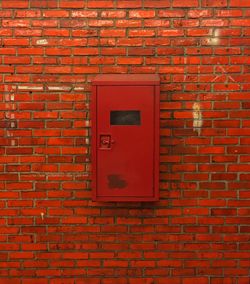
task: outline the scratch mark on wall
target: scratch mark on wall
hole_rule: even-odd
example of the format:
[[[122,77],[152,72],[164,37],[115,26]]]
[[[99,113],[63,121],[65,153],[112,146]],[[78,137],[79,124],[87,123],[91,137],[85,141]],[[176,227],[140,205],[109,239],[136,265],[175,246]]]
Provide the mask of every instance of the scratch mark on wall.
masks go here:
[[[217,67],[220,68],[222,71],[222,73],[227,74],[228,78],[232,81],[236,83],[237,83],[234,78],[230,75],[229,75],[225,69],[226,68],[222,68],[224,67],[220,65]]]
[[[201,129],[203,124],[202,113],[200,109],[200,103],[196,102],[193,105],[193,126],[194,132],[195,130],[198,134],[199,136],[201,133]]]

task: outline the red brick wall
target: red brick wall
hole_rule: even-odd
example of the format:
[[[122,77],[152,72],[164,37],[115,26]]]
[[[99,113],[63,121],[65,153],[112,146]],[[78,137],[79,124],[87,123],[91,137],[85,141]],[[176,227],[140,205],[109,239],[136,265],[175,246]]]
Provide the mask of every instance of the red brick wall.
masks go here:
[[[1,117],[0,126],[0,284],[7,284],[83,284],[132,284],[136,283],[179,284],[249,284],[249,252],[250,158],[250,74],[250,0],[135,0],[131,1],[37,0],[2,0],[0,12],[1,19],[0,38],[0,113]],[[92,203],[91,198],[90,171],[89,120],[90,81],[97,73],[159,73],[161,77],[161,132],[160,201],[156,203]]]

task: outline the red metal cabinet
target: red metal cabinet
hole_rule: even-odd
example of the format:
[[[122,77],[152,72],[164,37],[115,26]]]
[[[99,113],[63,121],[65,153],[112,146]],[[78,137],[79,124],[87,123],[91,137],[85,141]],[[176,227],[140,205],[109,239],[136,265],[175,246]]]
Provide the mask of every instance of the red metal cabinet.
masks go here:
[[[159,79],[158,75],[140,74],[112,74],[108,75],[98,75],[92,82],[92,107],[91,111],[92,127],[92,157],[93,177],[92,181],[93,193],[93,200],[98,201],[153,201],[158,200],[159,184]]]

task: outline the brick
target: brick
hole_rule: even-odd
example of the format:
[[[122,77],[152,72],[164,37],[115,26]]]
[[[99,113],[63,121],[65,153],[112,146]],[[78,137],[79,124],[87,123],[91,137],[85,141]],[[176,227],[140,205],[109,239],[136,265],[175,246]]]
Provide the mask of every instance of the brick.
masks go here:
[[[199,21],[195,19],[183,20],[181,20],[177,19],[179,20],[174,20],[173,24],[175,28],[176,27],[194,27],[199,26]]]
[[[201,22],[201,26],[217,26],[219,27],[224,26],[228,26],[228,22],[227,20],[219,19],[205,19],[207,20],[202,20]]]
[[[28,8],[29,4],[29,1],[27,0],[14,0],[16,1],[8,0],[2,0],[2,8],[5,9],[10,8],[8,9],[19,8]]]
[[[207,7],[227,7],[227,0],[222,0],[218,1],[212,0],[202,0],[202,6]]]
[[[153,18],[155,16],[155,12],[154,10],[150,10],[144,11],[137,10],[133,11],[129,11],[129,17],[132,18]]]
[[[41,17],[42,13],[41,15],[41,11],[37,10],[32,11],[30,10],[16,10],[15,13],[15,17],[20,18],[34,18]]]
[[[117,8],[141,8],[142,6],[142,0],[138,0],[132,1],[134,0],[130,1],[132,0],[120,0],[117,4]]]
[[[173,0],[172,5],[174,7],[182,7],[180,8],[187,7],[198,7],[198,0],[187,0],[183,2],[184,1],[178,0]]]
[[[118,30],[119,29],[111,30],[107,29],[105,30],[101,30],[100,32],[100,36],[105,37],[124,37],[125,35],[125,30],[122,29]]]
[[[126,11],[115,11],[111,10],[109,11],[105,10],[107,11],[102,11],[101,13],[101,17],[106,18],[125,18],[126,14]]]
[[[9,255],[10,259],[30,259],[34,257],[34,254],[31,252],[11,252]]]
[[[212,16],[211,11],[212,10],[202,9],[204,10],[197,9],[193,9],[188,11],[188,16],[191,18],[207,18],[211,16]]]
[[[89,22],[88,23],[90,27],[101,27],[105,26],[108,27],[113,26],[113,20],[89,20]]]
[[[75,18],[75,17],[78,18],[96,18],[97,16],[97,12],[95,11],[72,11],[72,17]]]
[[[114,2],[109,0],[104,0],[106,1],[99,0],[101,1],[89,1],[87,7],[90,8],[112,8],[114,4]]]
[[[16,53],[14,48],[0,48],[0,54],[3,55],[15,55],[15,53]]]
[[[167,10],[159,10],[158,15],[160,17],[164,17],[175,18],[184,17],[185,15],[184,11],[180,10],[171,10],[165,9]]]
[[[69,1],[67,0],[61,0],[59,4],[60,8],[71,8],[75,9],[80,8],[84,8],[85,6],[85,2],[80,1],[76,0]]]
[[[154,1],[150,0],[146,0],[145,2],[144,0],[144,7],[146,8],[150,7],[148,8],[163,8],[170,7],[170,0],[152,0]]]
[[[142,21],[141,20],[137,20],[133,19],[134,20],[117,20],[116,22],[116,26],[119,27],[140,27],[142,23]]]
[[[230,5],[232,7],[250,7],[250,5],[249,1],[245,0],[231,0]]]
[[[53,11],[44,11],[43,13],[43,17],[48,18],[46,17],[51,18],[55,18],[59,17],[60,18],[65,18],[69,17],[69,12],[64,10],[57,10]]]
[[[2,26],[5,27],[29,27],[30,25],[30,20],[18,19],[20,20],[11,20],[7,19],[9,20],[2,20]]]
[[[231,25],[234,26],[250,26],[250,20],[246,19],[234,19],[236,20],[231,20]]]
[[[158,35],[161,36],[168,36],[166,37],[172,36],[176,37],[177,36],[183,36],[183,31],[179,30],[167,29],[163,29],[165,30],[159,30]]]
[[[41,55],[43,54],[43,50],[40,48],[18,48],[17,51],[19,55]]]
[[[5,56],[4,59],[4,63],[7,64],[29,64],[31,61],[30,57],[22,56],[17,57],[11,56]]]
[[[42,73],[42,69],[44,69],[40,66],[33,66],[35,67],[31,66],[22,67],[18,66],[20,67],[16,67],[16,71],[21,74],[24,73],[28,73],[32,74],[37,73]]]
[[[57,8],[57,0],[49,0],[51,1],[43,0],[33,0],[31,4],[30,2],[30,7],[33,8]]]
[[[56,20],[42,20],[44,21],[38,20],[33,20],[32,22],[32,26],[37,27],[57,27],[58,21]]]
[[[145,27],[166,27],[170,26],[170,22],[167,20],[159,20],[147,19],[143,21],[145,22],[144,23]]]
[[[4,39],[3,43],[5,44],[3,45],[10,46],[25,46],[29,45],[29,39],[25,39],[21,38],[23,39]]]
[[[68,37],[69,35],[69,30],[65,29],[50,29],[48,30],[44,30],[43,32],[44,36],[61,36],[61,37],[63,36]]]
[[[242,15],[242,11],[240,10],[219,10],[218,12],[217,10],[217,15],[220,17],[241,17]]]
[[[12,36],[13,33],[12,30],[5,28],[7,29],[1,29],[0,31],[0,35],[3,36]]]
[[[142,64],[142,58],[138,58],[140,57],[137,58],[135,57],[131,58],[133,57],[129,58],[128,57],[124,58],[120,57],[119,59],[118,57],[117,63],[120,64]]]
[[[12,17],[12,11],[10,10],[11,11],[6,10],[8,11],[1,10],[3,11],[0,11],[0,16],[3,18],[8,18]]]
[[[97,55],[98,53],[98,49],[96,48],[76,48],[73,50],[73,54],[78,55]],[[83,68],[87,68],[89,67],[84,66],[83,67]],[[88,66],[90,67],[92,66]]]

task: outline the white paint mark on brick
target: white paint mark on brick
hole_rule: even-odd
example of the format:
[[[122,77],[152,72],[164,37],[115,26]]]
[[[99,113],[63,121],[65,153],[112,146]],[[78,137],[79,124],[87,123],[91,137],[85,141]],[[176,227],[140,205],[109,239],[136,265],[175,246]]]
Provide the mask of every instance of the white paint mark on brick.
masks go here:
[[[47,45],[48,43],[47,39],[39,39],[41,40],[37,40],[36,43],[38,45]]]
[[[199,102],[195,102],[193,105],[193,126],[194,132],[195,130],[198,134],[199,136],[201,133],[201,128],[203,124],[202,115],[200,108],[200,104]]]
[[[11,122],[11,128],[14,128],[15,126],[15,122]]]
[[[86,145],[88,145],[90,141],[89,140],[87,137],[85,140]]]
[[[15,114],[8,111],[6,112],[5,113],[5,118],[10,119],[15,119]]]
[[[213,37],[212,37],[208,39],[208,43],[212,45],[218,45],[220,42],[220,37],[219,39],[220,34],[220,30],[218,29],[217,28],[214,32],[214,33]]]
[[[43,91],[43,87],[41,86],[30,86],[25,85],[21,86],[18,86],[18,90],[23,91],[21,90],[26,91]]]
[[[71,87],[69,86],[48,86],[48,90],[51,91],[70,91],[71,89]]]
[[[11,146],[15,146],[16,143],[14,139],[12,139],[11,142]]]
[[[213,37],[215,38],[210,38],[209,41],[210,44],[213,45],[218,45],[220,41],[220,40],[221,39],[217,38]]]
[[[11,134],[11,132],[7,130],[6,134],[8,138],[9,137],[13,137],[14,136],[12,132]]]
[[[84,91],[86,89],[83,87],[75,87],[74,90],[77,91]]]
[[[216,37],[219,37],[220,35],[220,30],[218,29],[216,29],[214,33],[215,38]]]
[[[12,101],[14,101],[15,97],[14,98],[14,94],[11,94],[10,99]]]

